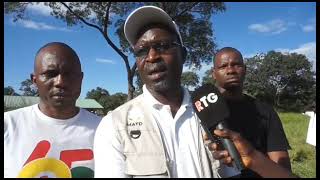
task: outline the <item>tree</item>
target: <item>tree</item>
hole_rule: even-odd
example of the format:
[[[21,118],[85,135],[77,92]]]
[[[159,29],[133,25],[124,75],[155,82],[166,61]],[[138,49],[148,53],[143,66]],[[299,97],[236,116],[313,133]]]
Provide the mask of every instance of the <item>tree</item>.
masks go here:
[[[110,95],[109,96],[109,92],[107,90],[100,87],[95,88],[97,89],[93,89],[88,92],[87,91],[86,98],[93,99],[95,99],[102,107],[103,105],[103,109],[101,110],[97,110],[97,113],[100,114],[106,115],[107,111],[108,112],[105,106],[105,103]]]
[[[95,88],[97,89],[93,89],[88,92],[87,93],[86,98],[95,99],[99,104],[103,106],[103,108],[100,112],[100,110],[96,111],[100,114],[106,115],[108,112],[113,110],[119,106],[126,102],[127,96],[127,95],[122,93],[118,93],[111,95],[110,95],[108,91],[100,87]]]
[[[104,105],[105,110],[104,108],[104,113],[106,114],[110,111],[114,110],[115,109],[126,102],[127,96],[126,94],[122,93],[117,93],[115,94],[114,94],[105,99],[104,99],[103,103]]]
[[[110,96],[108,91],[100,87],[95,88],[97,89],[93,89],[88,92],[87,91],[86,98],[94,99],[99,102],[102,97],[105,97]]]
[[[33,83],[31,79],[26,79],[26,80],[21,82],[21,86],[19,90],[23,92],[23,94],[21,95],[28,96],[39,96],[38,90],[36,86]]]
[[[297,111],[302,112],[315,101],[315,81],[314,74],[311,70],[312,65],[304,55],[295,53],[282,54],[281,52],[269,51],[267,54],[262,53],[246,60],[247,72],[245,83],[245,91],[256,97],[272,104],[280,110],[293,111]]]
[[[66,22],[68,26],[71,26],[81,24],[95,29],[102,34],[108,45],[112,47],[121,57],[126,67],[128,84],[128,100],[133,99],[133,93],[135,89],[133,85],[133,78],[135,74],[136,66],[136,62],[130,67],[129,59],[127,53],[132,52],[132,48],[129,45],[124,36],[123,30],[125,19],[130,11],[142,5],[155,5],[165,10],[170,15],[180,28],[181,33],[185,45],[189,53],[185,64],[190,67],[192,65],[200,69],[201,65],[201,62],[209,63],[216,47],[214,40],[212,26],[210,19],[212,15],[225,10],[225,5],[221,2],[68,2],[45,2],[44,4],[52,9],[51,15]],[[25,11],[27,6],[39,2],[5,2],[4,7],[5,13],[14,15],[14,21],[21,19],[26,18]],[[112,25],[115,27],[117,36],[118,36],[120,47],[117,46],[110,38],[110,29]]]
[[[215,85],[213,84],[215,84],[215,80],[213,80],[212,75],[212,69],[210,69],[206,71],[204,77],[202,79],[202,85],[207,84]]]
[[[135,81],[136,87],[134,94],[134,98],[135,97],[139,95],[142,94],[143,90],[143,87],[144,83],[143,83],[139,73],[138,74],[138,70],[136,70],[136,77],[135,75],[136,79]]]
[[[9,86],[5,87],[4,88],[4,95],[17,96],[18,96],[20,95],[16,93],[13,87]]]
[[[191,86],[192,87],[196,88],[199,82],[199,78],[197,74],[193,72],[189,71],[187,72],[183,72],[181,76],[181,84],[186,87],[190,90]]]

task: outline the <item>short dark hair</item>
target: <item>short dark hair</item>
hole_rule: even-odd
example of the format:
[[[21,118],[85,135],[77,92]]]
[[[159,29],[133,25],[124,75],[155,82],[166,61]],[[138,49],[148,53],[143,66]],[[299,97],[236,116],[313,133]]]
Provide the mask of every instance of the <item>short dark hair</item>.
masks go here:
[[[239,54],[242,60],[243,60],[243,57],[240,51],[235,48],[231,47],[224,47],[220,49],[216,52],[216,53],[213,59],[213,64],[215,64],[215,60],[217,55],[221,53],[228,52],[234,52]]]
[[[74,52],[74,54],[78,55],[77,54],[69,45],[68,45],[62,42],[51,42],[49,43],[48,43],[41,47],[37,52],[35,57],[37,57],[40,52],[44,49],[49,46],[56,45],[60,45],[68,48]]]
[[[235,48],[231,47],[225,47],[221,48],[220,50],[218,50],[216,54],[224,52],[236,52],[241,55],[242,58],[242,55],[240,51]]]
[[[70,50],[74,55],[77,59],[77,60],[81,67],[81,65],[79,57],[73,48],[72,48],[68,45],[62,42],[51,42],[49,43],[48,43],[41,47],[37,52],[35,56],[34,65],[34,71],[36,68],[36,62],[38,57],[41,52],[41,51],[50,46],[52,46],[56,45],[64,47]]]

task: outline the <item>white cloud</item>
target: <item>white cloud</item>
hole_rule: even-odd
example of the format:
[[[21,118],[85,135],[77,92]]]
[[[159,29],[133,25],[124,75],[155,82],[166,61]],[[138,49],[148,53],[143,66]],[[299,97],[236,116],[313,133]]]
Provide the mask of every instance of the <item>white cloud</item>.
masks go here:
[[[306,26],[302,26],[302,30],[305,32],[310,32],[315,31],[315,25],[304,25]]]
[[[310,62],[312,62],[313,66],[312,70],[315,71],[316,71],[316,42],[311,42],[300,45],[298,48],[294,49],[288,49],[280,48],[275,50],[284,53],[294,53],[303,54],[307,57]]]
[[[289,25],[293,25],[296,23],[290,22],[292,23],[287,23],[284,21],[280,19],[276,19],[265,23],[260,23],[252,24],[248,26],[248,29],[255,32],[262,33],[280,34],[282,32],[286,31]]]
[[[308,23],[304,25],[301,25],[302,30],[305,32],[311,32],[316,30],[316,19],[314,18],[310,18],[308,21]]]
[[[33,13],[42,15],[46,16],[50,16],[50,14],[52,10],[49,6],[45,6],[43,2],[39,2],[41,3],[35,4],[36,3],[27,6],[27,9]]]
[[[33,13],[45,16],[52,16],[49,14],[53,11],[52,10],[49,6],[44,5],[44,3],[42,2],[38,3],[29,4],[27,7],[27,10],[31,11]],[[60,10],[61,8],[64,12],[65,11],[68,9],[61,5],[60,6]]]
[[[27,8],[27,12],[32,14],[35,15],[45,16],[47,17],[51,16],[52,9],[48,6],[44,4],[44,2],[37,3],[33,2],[32,4],[28,4]],[[96,20],[97,15],[94,11],[90,10],[90,15],[84,19],[91,23],[97,24],[97,18]],[[66,15],[66,13],[68,10],[64,5],[60,3],[56,3],[55,5],[59,7],[57,8],[63,13],[61,14]],[[81,4],[80,7],[75,8],[78,10],[82,10],[86,8],[84,7],[87,7],[87,4]],[[109,18],[111,18],[116,15],[115,13],[111,12],[110,11]],[[70,2],[65,2],[65,4],[69,6],[70,4]],[[80,21],[81,23],[83,22],[81,21]],[[89,3],[91,2],[86,2]]]
[[[27,28],[37,30],[55,30],[68,32],[72,31],[70,29],[59,27],[49,25],[45,23],[32,21],[33,20],[25,20],[21,19],[17,21],[17,25],[19,25],[25,28]]]
[[[44,5],[44,4],[45,3],[41,2],[37,4],[34,3],[27,6],[27,9],[32,13],[41,15],[46,16],[52,16],[49,14],[53,11],[52,10],[49,6]],[[65,6],[60,3],[57,3],[57,4],[62,12],[66,13],[67,9]],[[91,14],[87,17],[90,19],[94,19],[96,17],[96,13],[92,11],[91,10]],[[81,10],[85,8],[85,5],[81,5],[79,9]],[[68,5],[71,3],[69,2],[64,2]],[[110,16],[114,14],[112,12],[112,14]]]
[[[113,64],[117,64],[112,60],[100,58],[96,58],[96,62],[102,63]]]

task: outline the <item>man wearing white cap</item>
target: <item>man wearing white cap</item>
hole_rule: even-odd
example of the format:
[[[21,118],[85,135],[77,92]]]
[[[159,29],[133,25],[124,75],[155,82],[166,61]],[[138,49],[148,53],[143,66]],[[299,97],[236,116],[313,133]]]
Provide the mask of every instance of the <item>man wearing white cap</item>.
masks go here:
[[[124,31],[126,37],[133,49],[140,76],[144,84],[142,94],[111,112],[102,120],[97,129],[94,141],[95,173],[95,177],[227,177],[240,173],[221,164],[218,160],[214,160],[203,139],[203,132],[198,118],[194,112],[188,91],[182,87],[180,81],[183,67],[186,57],[186,49],[183,44],[179,30],[168,14],[158,7],[150,6],[144,6],[137,9],[130,14],[125,22]]]
[[[167,13],[161,9],[153,6],[144,6],[137,9],[130,14],[125,22],[124,33],[131,46],[133,47],[137,65],[140,75],[144,83],[143,90],[143,94],[119,107],[104,117],[95,136],[94,145],[94,155],[98,160],[95,164],[95,177],[141,177],[145,176],[152,177],[219,177],[217,172],[212,172],[211,167],[202,138],[202,134],[198,120],[195,115],[193,110],[188,91],[181,86],[180,80],[184,62],[186,58],[186,50],[183,44],[178,28]],[[219,167],[219,162],[215,161],[215,166]],[[218,168],[212,168],[217,171]]]

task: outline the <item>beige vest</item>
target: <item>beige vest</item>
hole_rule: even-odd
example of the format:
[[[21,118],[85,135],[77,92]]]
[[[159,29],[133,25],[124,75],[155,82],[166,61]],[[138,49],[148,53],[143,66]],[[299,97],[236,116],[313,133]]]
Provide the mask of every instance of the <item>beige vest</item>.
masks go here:
[[[146,107],[142,99],[142,94],[134,99],[116,109],[112,113],[112,120],[118,137],[122,145],[125,158],[125,165],[126,163],[125,172],[126,174],[134,177],[170,177],[169,165],[170,163],[167,158],[165,148],[160,133],[159,128],[152,123],[153,116]],[[202,131],[200,131],[199,136],[201,144],[199,145],[200,149],[201,164],[202,168],[201,177],[219,177],[218,172],[220,165],[219,161],[213,160],[211,153],[209,153],[207,147],[203,145],[202,135]],[[142,116],[129,114],[134,111],[143,115]]]

